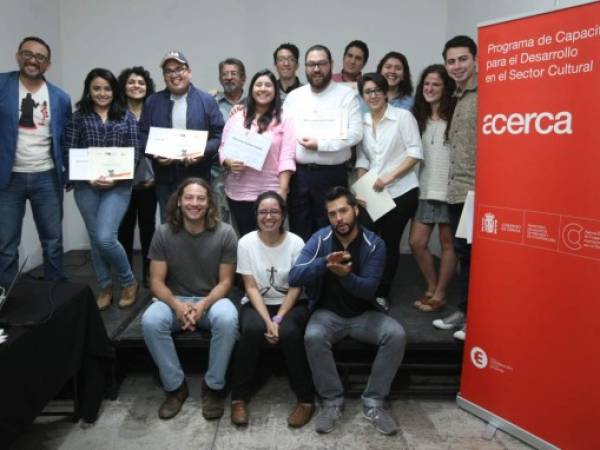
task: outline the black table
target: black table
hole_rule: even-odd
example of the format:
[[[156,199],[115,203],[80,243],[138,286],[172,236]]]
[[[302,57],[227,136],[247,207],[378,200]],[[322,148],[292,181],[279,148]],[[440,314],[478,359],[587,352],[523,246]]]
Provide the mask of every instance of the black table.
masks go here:
[[[77,413],[85,422],[95,422],[104,395],[114,354],[92,292],[88,285],[66,282],[21,281],[17,284],[0,314],[0,328],[4,328],[9,340],[0,345],[0,449],[5,448],[32,423],[49,401],[55,398],[69,380],[76,379],[78,388],[76,394]]]

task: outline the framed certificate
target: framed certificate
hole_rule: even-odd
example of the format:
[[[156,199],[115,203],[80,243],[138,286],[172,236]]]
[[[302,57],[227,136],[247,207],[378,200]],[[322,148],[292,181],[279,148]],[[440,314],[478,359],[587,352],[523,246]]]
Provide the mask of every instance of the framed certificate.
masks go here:
[[[246,166],[250,167],[258,171],[262,170],[263,165],[272,143],[270,137],[265,134],[260,134],[254,131],[241,127],[232,131],[228,137],[221,151],[224,157],[240,161]]]
[[[85,149],[70,149],[69,154],[69,172],[70,180],[94,180],[103,177],[113,180],[120,180],[133,179],[134,173],[134,160],[135,151],[133,147],[93,147]]]
[[[191,156],[202,156],[204,153],[208,136],[208,132],[204,130],[192,130],[171,128],[151,127],[149,133],[145,153],[170,159],[181,159]]]

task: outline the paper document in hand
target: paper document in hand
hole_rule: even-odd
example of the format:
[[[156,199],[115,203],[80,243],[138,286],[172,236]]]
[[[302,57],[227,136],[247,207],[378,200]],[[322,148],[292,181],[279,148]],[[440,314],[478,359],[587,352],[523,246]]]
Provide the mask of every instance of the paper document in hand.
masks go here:
[[[369,171],[355,182],[352,186],[352,190],[355,192],[356,196],[366,201],[366,210],[373,221],[377,220],[397,206],[386,188],[380,192],[373,191],[373,186],[379,175],[374,171]]]
[[[242,161],[244,165],[252,168],[258,171],[262,170],[266,158],[271,146],[271,140],[269,136],[265,134],[260,134],[254,131],[244,128],[237,128],[230,133],[227,140],[224,144],[222,151],[224,157],[235,160]]]
[[[119,180],[132,179],[134,174],[134,154],[135,152],[133,147],[92,147],[87,149],[70,149],[69,154],[69,177],[71,181],[80,180],[95,180],[101,177],[114,180]]]
[[[208,132],[204,130],[192,130],[155,127],[151,127],[149,133],[145,153],[170,159],[181,159],[192,156],[202,156],[204,153],[208,136]]]
[[[456,237],[466,239],[468,244],[472,244],[473,231],[474,209],[474,204],[475,196],[474,191],[468,191],[462,211],[456,233]]]
[[[326,110],[328,109],[314,110],[302,117],[299,133],[297,133],[299,138],[334,139],[346,139],[348,132],[348,112],[346,108],[336,109]]]

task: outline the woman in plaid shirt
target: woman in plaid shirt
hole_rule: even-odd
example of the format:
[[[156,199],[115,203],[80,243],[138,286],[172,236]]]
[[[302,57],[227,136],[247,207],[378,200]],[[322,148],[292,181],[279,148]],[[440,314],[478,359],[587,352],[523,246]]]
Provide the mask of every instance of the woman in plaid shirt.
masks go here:
[[[132,188],[132,180],[115,181],[109,178],[101,177],[92,181],[74,181],[74,197],[86,226],[90,240],[92,260],[100,291],[97,300],[99,309],[106,309],[111,305],[113,292],[111,268],[115,269],[121,289],[120,307],[130,306],[134,302],[138,286],[125,251],[117,238],[119,225],[128,207]],[[126,109],[123,94],[116,78],[108,69],[95,68],[86,76],[82,97],[76,105],[77,109],[67,126],[63,138],[63,151],[68,162],[68,151],[73,148],[108,147],[134,147],[136,162],[138,157],[137,123],[133,114]]]

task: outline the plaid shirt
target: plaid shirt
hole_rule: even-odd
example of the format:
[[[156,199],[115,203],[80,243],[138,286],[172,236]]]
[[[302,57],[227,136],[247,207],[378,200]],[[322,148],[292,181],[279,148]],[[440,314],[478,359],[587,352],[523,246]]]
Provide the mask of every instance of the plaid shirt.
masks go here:
[[[138,133],[137,122],[134,115],[131,112],[127,111],[123,118],[117,121],[109,120],[103,122],[99,115],[95,113],[87,114],[79,112],[74,113],[72,118],[66,127],[63,137],[63,146],[62,144],[65,165],[68,170],[69,153],[69,149],[74,148],[105,147],[133,147],[135,150],[135,160],[137,164],[139,154]]]

